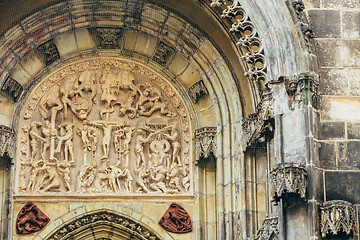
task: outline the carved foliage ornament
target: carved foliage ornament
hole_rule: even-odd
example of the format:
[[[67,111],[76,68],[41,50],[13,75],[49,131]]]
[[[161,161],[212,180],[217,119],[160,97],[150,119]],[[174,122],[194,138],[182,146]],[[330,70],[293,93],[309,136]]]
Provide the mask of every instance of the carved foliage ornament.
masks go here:
[[[305,198],[307,183],[307,174],[304,167],[291,163],[284,164],[279,164],[270,172],[271,184],[274,193],[273,198],[276,203],[282,198],[283,194],[290,193],[294,193],[299,194],[301,198]]]
[[[161,226],[165,229],[170,232],[177,233],[184,233],[191,232],[192,230],[192,224],[191,219],[189,215],[185,209],[179,205],[175,203],[172,203],[161,219],[160,218],[159,225]]]
[[[50,220],[34,203],[30,202],[28,202],[20,211],[17,218],[16,223],[16,230],[17,234],[28,234],[36,232],[40,230],[45,227]]]
[[[110,224],[114,227],[112,231],[118,231],[115,229],[124,229],[123,231],[130,235],[135,239],[156,240],[161,239],[155,235],[149,228],[136,222],[129,218],[112,212],[104,211],[96,212],[82,216],[68,223],[64,226],[60,227],[56,232],[51,234],[47,239],[52,240],[67,239],[71,239],[71,234],[80,228],[85,229],[92,226],[97,225],[106,224]]]
[[[6,155],[12,159],[14,157],[15,143],[15,131],[12,129],[3,125],[0,125],[0,156],[3,157]]]
[[[1,92],[10,98],[15,102],[18,100],[21,95],[21,94],[23,91],[23,87],[14,79],[10,77],[8,77],[5,82],[1,88]]]
[[[321,219],[320,224],[322,237],[326,237],[327,234],[331,234],[336,235],[341,232],[345,232],[348,235],[350,235],[352,231],[354,235],[358,235],[358,229],[359,227],[358,220],[354,206],[350,203],[345,201],[339,200],[332,201],[324,202],[320,208],[321,214]]]
[[[258,231],[252,238],[254,240],[273,240],[278,239],[279,234],[278,217],[276,216],[268,215],[263,219],[261,228]]]
[[[246,52],[242,57],[248,64],[250,69],[244,75],[255,81],[267,81],[266,76],[267,68],[265,60],[263,47],[260,39],[252,23],[250,18],[245,11],[241,5],[239,0],[232,0],[232,4],[228,5],[226,0],[212,0],[211,7],[223,7],[225,8],[222,12],[221,18],[230,18],[234,22],[231,27],[230,32],[240,33],[242,37],[238,41],[237,45],[241,46]]]
[[[19,148],[17,174],[18,182],[17,193],[25,195],[50,194],[60,195],[69,194],[108,194],[112,195],[127,194],[191,194],[192,176],[189,118],[184,103],[172,87],[161,77],[141,66],[128,62],[106,58],[97,58],[77,62],[69,65],[45,78],[31,93],[22,111],[20,135],[18,143]]]
[[[217,128],[215,127],[202,127],[204,128],[197,129],[195,132],[195,158],[197,162],[201,157],[207,158],[212,153],[215,157],[216,155],[216,140]]]
[[[208,91],[204,84],[205,83],[201,80],[195,83],[191,86],[190,87],[188,91],[189,94],[194,103],[197,103],[200,98],[205,95],[208,95]]]

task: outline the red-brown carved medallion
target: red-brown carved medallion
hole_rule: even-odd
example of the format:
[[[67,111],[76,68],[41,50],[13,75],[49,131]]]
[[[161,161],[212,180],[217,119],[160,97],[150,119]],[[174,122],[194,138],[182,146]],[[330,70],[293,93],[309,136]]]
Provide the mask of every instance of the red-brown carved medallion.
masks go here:
[[[191,232],[192,230],[192,224],[190,216],[184,208],[179,205],[173,202],[160,220],[158,224],[168,231],[170,232],[177,233],[184,233]]]
[[[28,234],[36,232],[40,230],[46,226],[46,225],[50,220],[34,203],[30,202],[28,202],[20,211],[17,218],[16,225],[16,230],[17,234]]]

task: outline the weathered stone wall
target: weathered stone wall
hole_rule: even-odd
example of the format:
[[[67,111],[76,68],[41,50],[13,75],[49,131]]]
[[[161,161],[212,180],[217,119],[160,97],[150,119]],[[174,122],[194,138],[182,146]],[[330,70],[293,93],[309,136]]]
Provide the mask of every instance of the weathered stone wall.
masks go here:
[[[356,203],[360,202],[360,188],[358,184],[360,177],[359,167],[360,143],[360,127],[359,123],[360,117],[360,86],[359,82],[360,68],[360,2],[356,0],[341,0],[337,1],[327,0],[320,1],[305,1],[307,14],[313,30],[319,63],[319,69],[320,81],[319,90],[322,97],[320,113],[319,135],[317,140],[319,148],[319,158],[317,164],[323,174],[322,182],[324,187],[323,201],[341,199]]]

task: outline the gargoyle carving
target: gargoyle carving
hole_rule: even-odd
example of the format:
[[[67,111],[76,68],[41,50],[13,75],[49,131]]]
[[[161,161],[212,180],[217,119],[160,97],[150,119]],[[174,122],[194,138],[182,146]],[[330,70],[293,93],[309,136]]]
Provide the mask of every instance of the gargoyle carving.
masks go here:
[[[40,230],[45,227],[50,220],[34,203],[30,202],[28,202],[20,211],[17,218],[16,225],[16,230],[17,234],[28,234],[36,232]]]
[[[177,233],[184,233],[191,232],[192,230],[192,224],[191,219],[189,215],[185,209],[179,205],[173,202],[160,220],[158,224],[168,231],[170,232]]]

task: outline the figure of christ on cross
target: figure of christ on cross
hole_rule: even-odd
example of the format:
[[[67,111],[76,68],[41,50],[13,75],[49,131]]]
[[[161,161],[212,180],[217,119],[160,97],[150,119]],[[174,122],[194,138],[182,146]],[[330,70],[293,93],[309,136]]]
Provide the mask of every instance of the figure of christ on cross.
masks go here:
[[[120,123],[116,122],[102,121],[93,121],[95,122],[86,121],[86,124],[103,129],[103,137],[102,141],[103,153],[103,157],[101,158],[108,158],[110,144],[111,140],[111,136],[112,130],[114,127],[124,127],[128,124],[126,122]]]

